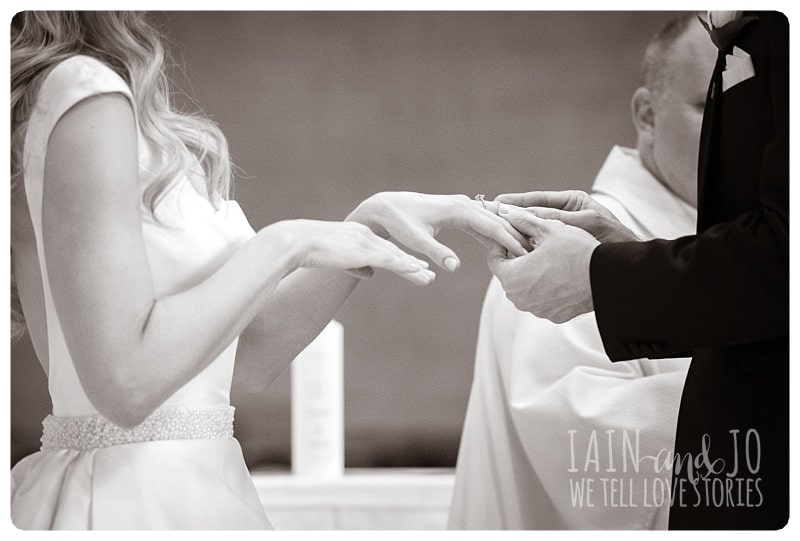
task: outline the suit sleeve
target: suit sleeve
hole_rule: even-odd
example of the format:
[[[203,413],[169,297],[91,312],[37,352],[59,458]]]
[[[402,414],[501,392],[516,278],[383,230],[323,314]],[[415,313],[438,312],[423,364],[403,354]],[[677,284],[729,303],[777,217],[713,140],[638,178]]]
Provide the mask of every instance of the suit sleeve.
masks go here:
[[[606,352],[613,361],[645,357],[664,357],[698,349],[750,343],[788,334],[789,304],[789,260],[788,25],[777,24],[771,38],[770,94],[774,131],[764,146],[758,182],[759,194],[757,205],[731,221],[711,226],[700,234],[667,241],[604,244],[597,247],[592,256],[590,270],[595,313]]]

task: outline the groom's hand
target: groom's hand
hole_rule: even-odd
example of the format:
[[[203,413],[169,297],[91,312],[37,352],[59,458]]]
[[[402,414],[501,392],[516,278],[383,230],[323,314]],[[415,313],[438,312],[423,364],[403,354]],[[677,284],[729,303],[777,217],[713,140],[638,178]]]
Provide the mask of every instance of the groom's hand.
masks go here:
[[[559,323],[568,321],[576,316],[593,310],[589,269],[592,252],[599,242],[585,231],[554,220],[542,219],[525,210],[501,205],[500,214],[519,231],[530,238],[533,249],[529,254],[511,259],[507,258],[503,250],[498,247],[491,250],[488,257],[488,264],[494,275],[498,277],[508,297],[519,310],[530,312],[537,316]]]
[[[637,241],[643,240],[632,231],[620,222],[612,212],[584,192],[576,190],[566,191],[536,191],[532,192],[500,195],[495,199],[497,202],[525,208],[541,218],[559,220],[565,223],[582,229],[590,233],[600,242],[614,242]]]

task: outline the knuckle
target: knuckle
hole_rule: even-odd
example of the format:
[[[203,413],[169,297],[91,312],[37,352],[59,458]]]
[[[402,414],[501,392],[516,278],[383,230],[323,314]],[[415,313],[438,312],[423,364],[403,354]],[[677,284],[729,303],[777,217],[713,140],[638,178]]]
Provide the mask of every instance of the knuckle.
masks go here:
[[[369,236],[371,232],[369,228],[365,225],[360,223],[354,222],[350,222],[353,224],[352,229],[354,233],[367,237]]]
[[[454,208],[463,208],[471,203],[472,200],[467,196],[463,194],[455,194],[449,197],[449,201],[450,205]]]
[[[442,260],[448,257],[454,257],[455,255],[450,249],[444,246],[439,244],[432,247],[431,252],[437,257]]]
[[[376,193],[369,197],[372,201],[377,203],[384,204],[388,202],[390,198],[390,193],[385,191]]]
[[[588,198],[587,193],[581,190],[570,190],[570,199],[576,203],[578,207],[582,206],[587,199]]]

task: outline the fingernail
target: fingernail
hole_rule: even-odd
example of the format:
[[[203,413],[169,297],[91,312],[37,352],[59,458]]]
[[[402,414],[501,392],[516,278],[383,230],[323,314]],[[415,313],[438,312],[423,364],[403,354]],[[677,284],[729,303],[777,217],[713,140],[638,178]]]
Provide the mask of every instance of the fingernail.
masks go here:
[[[508,209],[503,203],[498,203],[498,213],[501,214],[507,214],[509,210]]]
[[[422,283],[427,284],[433,281],[434,277],[430,271],[428,271],[422,270],[424,271],[420,271],[417,275]]]
[[[429,268],[429,264],[427,261],[423,260],[418,260],[419,264],[424,268],[427,269]]]
[[[422,270],[422,268],[418,263],[414,262],[410,262],[408,266],[408,270],[411,272],[416,272]]]
[[[444,265],[448,270],[452,272],[456,270],[458,267],[458,262],[454,257],[450,256],[451,257],[447,257],[444,261]]]

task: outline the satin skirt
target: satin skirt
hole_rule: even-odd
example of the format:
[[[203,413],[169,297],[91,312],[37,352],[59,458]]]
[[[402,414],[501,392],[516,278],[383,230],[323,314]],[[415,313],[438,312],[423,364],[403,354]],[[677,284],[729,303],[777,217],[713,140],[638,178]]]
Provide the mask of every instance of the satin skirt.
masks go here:
[[[28,530],[65,529],[81,530],[98,529],[130,530],[149,529],[272,529],[244,462],[239,442],[234,439],[218,440],[177,440],[142,442],[80,451],[69,449],[43,450],[24,458],[11,470],[11,518],[17,528]]]

